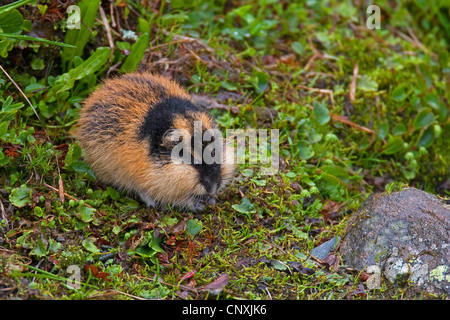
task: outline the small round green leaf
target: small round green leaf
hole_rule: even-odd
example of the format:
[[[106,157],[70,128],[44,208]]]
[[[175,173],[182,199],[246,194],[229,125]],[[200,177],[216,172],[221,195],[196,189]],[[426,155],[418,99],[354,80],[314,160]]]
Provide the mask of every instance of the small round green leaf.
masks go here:
[[[318,122],[322,125],[326,124],[330,119],[329,111],[327,107],[324,104],[315,102],[313,112],[315,117]]]
[[[414,129],[421,129],[428,126],[434,122],[434,115],[432,111],[430,109],[426,108],[427,109],[422,109],[416,116],[413,123]]]
[[[192,236],[194,236],[198,234],[202,230],[203,226],[201,221],[197,219],[193,218],[195,219],[191,219],[186,222],[186,231]]]
[[[407,95],[405,88],[406,90],[406,84],[403,84],[397,87],[397,88],[393,90],[392,95],[393,99],[398,102],[405,100],[408,94]]]
[[[240,205],[233,205],[232,208],[241,213],[247,214],[250,213],[254,213],[256,212],[254,204],[251,203],[248,198],[244,197]]]
[[[383,153],[389,155],[394,154],[402,150],[404,146],[404,142],[402,138],[397,136],[397,137],[390,136],[387,144]]]
[[[21,187],[13,189],[9,197],[9,199],[10,203],[17,207],[22,207],[28,204],[31,204],[31,195],[32,189],[24,185],[21,186]]]

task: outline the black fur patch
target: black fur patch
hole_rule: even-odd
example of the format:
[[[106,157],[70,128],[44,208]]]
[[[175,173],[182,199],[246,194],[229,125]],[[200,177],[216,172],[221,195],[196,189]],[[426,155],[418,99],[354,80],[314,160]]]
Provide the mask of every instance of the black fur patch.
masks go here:
[[[199,173],[200,178],[200,182],[205,188],[208,193],[210,193],[213,187],[218,184],[220,185],[222,180],[221,175],[221,168],[220,164],[210,164],[202,163],[201,165],[196,167],[196,168]]]
[[[173,128],[173,122],[176,115],[186,116],[186,111],[202,111],[191,102],[187,100],[179,98],[166,98],[149,111],[144,120],[143,124],[139,129],[138,136],[141,141],[149,137],[150,141],[151,154],[163,152],[161,145],[162,139],[164,135],[169,129]]]

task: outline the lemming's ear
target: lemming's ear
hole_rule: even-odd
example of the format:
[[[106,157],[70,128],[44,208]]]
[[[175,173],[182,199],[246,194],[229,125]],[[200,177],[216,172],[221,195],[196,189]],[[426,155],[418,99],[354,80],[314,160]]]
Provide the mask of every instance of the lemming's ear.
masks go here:
[[[161,146],[171,151],[171,157],[173,162],[177,164],[183,163],[187,164],[191,164],[191,147],[190,143],[191,137],[190,133],[186,130],[174,129],[170,129],[163,135]]]

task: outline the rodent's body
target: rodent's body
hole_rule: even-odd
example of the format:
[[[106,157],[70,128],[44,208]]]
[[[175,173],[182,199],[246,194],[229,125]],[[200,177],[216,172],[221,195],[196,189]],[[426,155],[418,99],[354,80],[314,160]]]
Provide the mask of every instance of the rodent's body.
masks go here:
[[[84,102],[76,131],[76,135],[85,154],[85,159],[92,167],[97,178],[107,184],[138,194],[147,205],[164,205],[171,204],[196,210],[203,208],[204,195],[213,195],[231,180],[235,165],[225,160],[220,164],[203,164],[198,165],[173,163],[170,152],[173,146],[168,137],[173,130],[177,129],[193,137],[194,121],[201,121],[202,131],[217,128],[216,122],[209,114],[196,106],[189,94],[174,82],[166,78],[145,73],[134,73],[107,80]]]

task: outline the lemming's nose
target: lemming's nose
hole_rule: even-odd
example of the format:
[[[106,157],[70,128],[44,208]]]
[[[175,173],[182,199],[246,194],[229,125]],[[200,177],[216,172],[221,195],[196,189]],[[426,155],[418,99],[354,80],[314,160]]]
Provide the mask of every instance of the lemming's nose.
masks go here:
[[[222,181],[216,181],[218,182],[214,182],[206,183],[204,186],[208,194],[213,195],[217,192],[220,186],[221,182]]]

